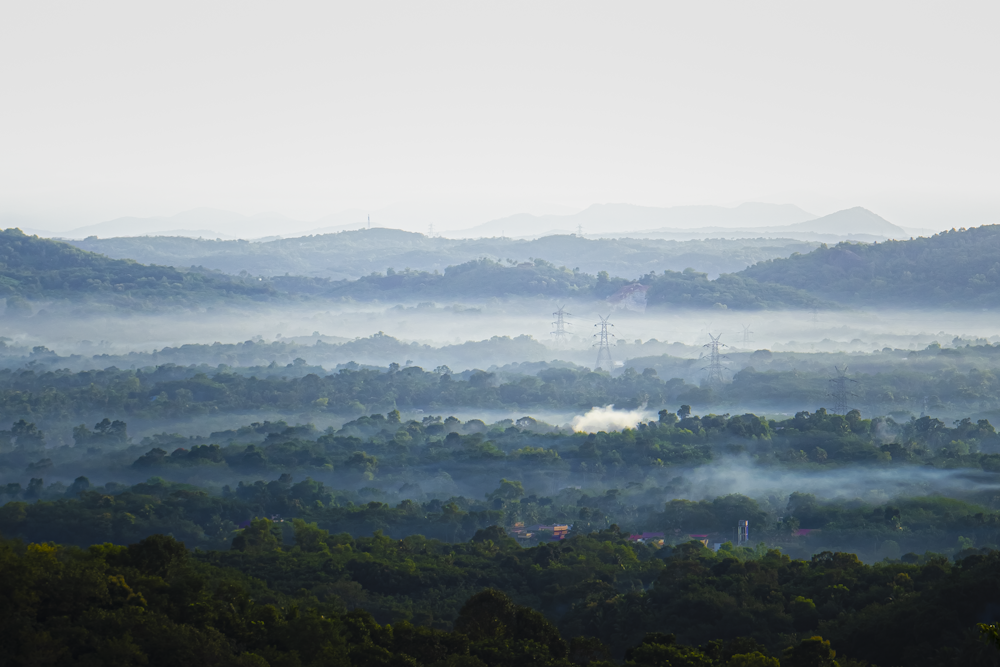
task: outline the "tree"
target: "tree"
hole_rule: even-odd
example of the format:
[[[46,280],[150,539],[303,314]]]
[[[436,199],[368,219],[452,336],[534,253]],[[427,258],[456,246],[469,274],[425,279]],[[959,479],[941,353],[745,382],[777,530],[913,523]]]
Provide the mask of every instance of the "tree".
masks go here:
[[[454,624],[455,630],[468,635],[473,641],[506,638],[510,636],[516,617],[516,607],[507,595],[497,589],[487,589],[471,597],[460,610]]]
[[[659,411],[658,416],[658,421],[663,424],[671,426],[677,423],[678,419],[678,414],[672,413],[665,409]]]
[[[232,549],[249,553],[261,553],[280,550],[280,540],[276,534],[277,529],[270,520],[263,518],[250,521],[250,525],[232,540]]]
[[[703,652],[692,647],[677,644],[675,635],[656,632],[646,634],[643,640],[638,646],[628,649],[625,654],[626,664],[641,667],[659,667],[665,665],[672,667],[713,667],[713,660]]]
[[[88,478],[84,476],[81,476],[76,478],[72,484],[68,488],[66,492],[66,497],[76,497],[81,493],[90,489],[91,485]]]
[[[44,434],[37,427],[34,423],[29,423],[22,419],[12,425],[11,434],[14,439],[18,449],[31,450],[42,448],[45,446]]]
[[[780,667],[779,659],[767,656],[762,653],[756,651],[752,653],[733,655],[726,664],[726,667]]]
[[[485,496],[489,499],[501,499],[508,502],[523,497],[525,493],[521,482],[516,480],[501,479],[498,488]]]
[[[163,577],[172,567],[185,563],[188,557],[188,552],[184,543],[164,535],[154,535],[144,539],[137,543],[128,546],[127,551],[130,564],[145,573]]]
[[[819,636],[814,636],[808,639],[803,640],[796,646],[785,649],[781,661],[781,667],[839,667],[839,663],[835,660],[836,651],[832,650],[828,641]]]

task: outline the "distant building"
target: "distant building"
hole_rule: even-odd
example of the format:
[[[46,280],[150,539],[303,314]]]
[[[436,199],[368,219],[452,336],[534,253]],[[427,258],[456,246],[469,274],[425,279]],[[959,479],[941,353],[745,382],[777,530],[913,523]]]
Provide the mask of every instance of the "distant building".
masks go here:
[[[572,526],[567,524],[541,525],[536,525],[525,527],[523,522],[518,522],[507,532],[520,541],[529,542],[533,540],[542,538],[546,533],[550,541],[557,541],[565,539],[570,533]]]

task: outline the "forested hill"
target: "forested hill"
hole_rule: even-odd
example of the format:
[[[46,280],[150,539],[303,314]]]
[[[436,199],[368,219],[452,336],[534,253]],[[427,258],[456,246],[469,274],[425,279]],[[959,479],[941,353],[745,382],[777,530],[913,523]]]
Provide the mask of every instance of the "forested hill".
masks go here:
[[[68,242],[85,250],[146,263],[176,266],[202,266],[235,275],[245,270],[261,276],[298,275],[336,279],[355,279],[392,267],[398,271],[407,268],[431,272],[485,257],[500,261],[509,258],[521,262],[540,257],[559,265],[564,264],[594,275],[600,271],[633,279],[650,271],[696,269],[712,276],[738,271],[765,259],[790,256],[793,252],[807,252],[820,244],[787,239],[712,239],[681,241],[653,239],[591,239],[573,235],[552,235],[531,241],[511,238],[449,239],[392,229],[379,228],[257,242],[169,237],[148,237],[90,238]]]
[[[395,301],[477,299],[513,297],[533,297],[590,300],[604,300],[634,281],[611,276],[603,270],[595,276],[539,259],[528,262],[496,262],[486,258],[446,268],[443,273],[410,270],[375,273],[355,281],[333,281],[319,278],[279,277],[270,280],[278,289],[292,293],[365,301]],[[723,307],[736,309],[809,308],[833,305],[787,285],[763,284],[730,273],[711,281],[706,274],[687,269],[683,272],[665,271],[659,274],[653,271],[639,278],[639,282],[649,288],[647,294],[648,305],[697,308]]]
[[[108,258],[61,242],[25,235],[15,228],[0,232],[0,297],[7,298],[8,313],[33,310],[25,301],[103,301],[120,308],[143,309],[175,305],[187,306],[237,300],[377,301],[399,303],[431,300],[473,300],[514,297],[539,297],[589,301],[606,299],[632,280],[610,276],[605,270],[594,275],[539,259],[524,262],[477,259],[441,271],[389,270],[353,280],[292,276],[271,277],[248,275],[231,276],[202,269],[183,270]],[[767,285],[729,273],[711,281],[706,274],[690,270],[650,272],[640,279],[649,289],[647,296],[651,306],[718,307],[754,309],[820,307],[824,302],[787,285]]]
[[[761,262],[738,274],[762,283],[778,283],[803,289],[815,295],[846,304],[875,304],[913,308],[924,306],[983,307],[1000,305],[1000,224],[967,229],[953,230],[925,238],[869,244],[842,243],[831,247],[823,247],[808,254]]]
[[[19,229],[0,230],[0,298],[6,298],[7,315],[20,313],[29,314],[32,309],[26,301],[103,301],[121,308],[141,310],[164,304],[188,305],[218,299],[268,299],[275,294],[274,287],[261,281],[257,284],[234,277],[204,272],[183,272],[171,267],[143,265],[133,261],[115,259],[79,249],[65,243],[23,234]]]

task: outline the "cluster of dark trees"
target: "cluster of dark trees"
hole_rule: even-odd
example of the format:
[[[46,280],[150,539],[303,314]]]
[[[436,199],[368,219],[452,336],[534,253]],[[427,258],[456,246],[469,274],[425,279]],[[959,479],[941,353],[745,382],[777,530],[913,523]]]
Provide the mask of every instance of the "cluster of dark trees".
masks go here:
[[[772,551],[752,551],[727,545],[713,553],[696,541],[660,549],[631,543],[615,528],[524,549],[495,527],[481,530],[467,543],[447,544],[417,536],[397,540],[378,534],[364,539],[330,533],[300,520],[288,531],[264,518],[239,531],[228,551],[190,552],[174,538],[156,535],[123,547],[107,543],[83,548],[0,540],[0,579],[7,603],[0,607],[0,659],[4,664],[197,665],[442,665],[486,666],[613,665],[700,667],[860,667],[864,665],[992,665],[997,649],[979,639],[978,622],[996,620],[995,600],[1000,591],[1000,552],[971,553],[953,561],[935,555],[868,566],[851,554],[825,552],[803,562]]]

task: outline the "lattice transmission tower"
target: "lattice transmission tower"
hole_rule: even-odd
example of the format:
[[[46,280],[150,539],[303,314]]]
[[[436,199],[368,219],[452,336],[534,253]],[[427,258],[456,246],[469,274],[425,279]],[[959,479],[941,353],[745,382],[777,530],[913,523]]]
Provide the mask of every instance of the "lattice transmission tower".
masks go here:
[[[749,349],[752,342],[752,338],[751,337],[753,333],[750,329],[750,325],[741,325],[743,330],[743,342],[742,349]]]
[[[593,336],[599,340],[595,345],[599,347],[595,369],[596,370],[604,368],[609,371],[613,371],[613,364],[610,346],[610,339],[615,337],[614,333],[609,332],[609,327],[613,328],[615,326],[609,323],[610,315],[605,317],[599,315],[600,323],[593,325],[600,328],[599,332]]]
[[[838,376],[829,380],[832,389],[829,395],[834,400],[833,413],[840,415],[845,415],[852,409],[847,402],[852,398],[857,398],[857,394],[850,391],[851,383],[857,384],[858,382],[846,376],[848,366],[842,368],[834,366]]]
[[[707,385],[714,387],[719,387],[725,382],[724,368],[722,364],[722,360],[728,358],[720,352],[720,347],[728,347],[720,342],[722,333],[717,336],[713,336],[709,334],[711,342],[702,346],[709,349],[709,364],[701,370],[708,371],[707,380]]]
[[[573,315],[565,311],[565,306],[560,306],[557,311],[552,314],[555,319],[551,324],[555,327],[555,330],[551,332],[557,342],[564,342],[569,335],[569,331],[567,329],[570,323],[565,320]]]

